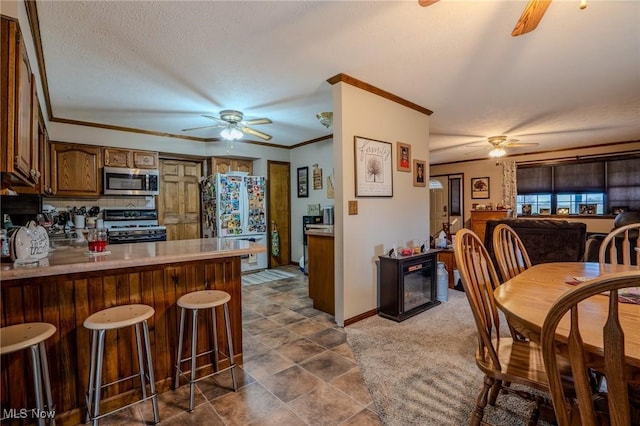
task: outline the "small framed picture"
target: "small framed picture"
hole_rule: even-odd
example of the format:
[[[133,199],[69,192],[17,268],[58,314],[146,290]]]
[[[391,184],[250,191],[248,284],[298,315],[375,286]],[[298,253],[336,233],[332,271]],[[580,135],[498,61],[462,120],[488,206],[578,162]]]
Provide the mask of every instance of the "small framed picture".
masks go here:
[[[426,185],[425,173],[426,163],[424,160],[419,160],[415,159],[417,160],[413,160],[413,167],[414,171],[413,180],[413,186],[421,187],[425,187]]]
[[[297,170],[297,178],[298,198],[304,198],[309,196],[308,173],[308,167],[298,167]]]
[[[405,144],[397,141],[397,170],[405,172],[411,172],[411,147],[409,144]]]
[[[557,210],[557,214],[560,215],[569,215],[569,208],[558,208]]]
[[[588,215],[592,215],[596,214],[596,204],[579,204],[579,213],[582,214]]]
[[[548,208],[540,208],[539,211],[539,215],[550,215],[550,209]]]
[[[522,204],[522,215],[525,216],[531,215],[532,209],[532,208],[531,204]]]
[[[489,181],[490,183],[489,177],[483,177],[479,178],[471,178],[471,191],[472,189],[471,198],[474,199],[486,199],[490,198],[490,190]]]

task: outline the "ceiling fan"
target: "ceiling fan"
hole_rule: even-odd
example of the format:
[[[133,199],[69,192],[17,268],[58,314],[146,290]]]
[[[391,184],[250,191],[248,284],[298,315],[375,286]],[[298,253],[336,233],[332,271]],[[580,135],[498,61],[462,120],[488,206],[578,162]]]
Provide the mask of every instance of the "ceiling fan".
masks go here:
[[[490,149],[489,154],[490,157],[497,158],[506,155],[506,151],[505,148],[512,147],[518,147],[537,146],[539,143],[522,143],[517,139],[511,139],[504,135],[499,135],[497,136],[492,136],[487,138],[487,142],[491,145],[489,147],[485,147],[485,149]],[[479,146],[477,145],[469,145],[472,146]]]
[[[514,28],[511,34],[513,37],[525,34],[534,30],[538,25],[550,4],[552,0],[529,0],[529,1]],[[418,0],[419,4],[424,7],[430,6],[440,0]],[[580,5],[580,9],[586,8],[586,0],[581,0]]]
[[[182,129],[182,131],[189,131],[207,128],[223,128],[220,134],[223,139],[230,140],[238,140],[246,133],[268,141],[273,137],[270,135],[249,127],[253,125],[272,124],[271,120],[267,118],[261,118],[248,120],[244,120],[242,112],[234,110],[224,110],[220,112],[219,117],[208,115],[201,115],[204,117],[217,122],[217,124],[192,128]]]

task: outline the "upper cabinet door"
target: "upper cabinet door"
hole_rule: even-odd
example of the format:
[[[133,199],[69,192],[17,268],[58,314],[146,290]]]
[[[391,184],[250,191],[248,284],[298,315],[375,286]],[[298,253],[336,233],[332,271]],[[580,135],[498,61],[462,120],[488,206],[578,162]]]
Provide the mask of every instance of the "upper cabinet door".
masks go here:
[[[132,160],[131,151],[123,149],[111,148],[105,148],[103,152],[104,157],[104,166],[111,167],[132,168]]]
[[[133,168],[154,169],[158,169],[159,166],[158,161],[158,152],[142,151],[133,151],[132,155],[133,157]]]
[[[101,192],[101,183],[102,181],[100,173],[101,155],[101,148],[97,146],[61,143],[51,143],[51,178],[54,195],[59,196],[99,196]]]
[[[38,108],[35,79],[31,71],[26,51],[17,23],[5,17],[2,17],[0,30],[2,42],[0,44],[0,61],[1,67],[0,80],[0,99],[2,110],[7,112],[0,115],[2,139],[2,151],[6,154],[0,162],[0,171],[8,173],[15,183],[32,186],[39,180],[41,173],[38,162]]]

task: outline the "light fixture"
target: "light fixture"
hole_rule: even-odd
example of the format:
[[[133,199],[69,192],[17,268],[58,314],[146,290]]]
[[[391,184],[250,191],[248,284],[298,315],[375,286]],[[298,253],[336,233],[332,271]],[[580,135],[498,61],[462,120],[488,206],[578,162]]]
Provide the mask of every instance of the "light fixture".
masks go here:
[[[229,125],[220,132],[220,135],[223,139],[228,140],[237,140],[243,137],[243,132],[237,128],[232,125]]]
[[[332,125],[333,113],[334,112],[322,112],[316,114],[316,118],[319,120],[321,124],[328,128]]]
[[[497,158],[506,155],[506,151],[503,149],[499,147],[496,147],[489,152],[489,156],[492,157]]]

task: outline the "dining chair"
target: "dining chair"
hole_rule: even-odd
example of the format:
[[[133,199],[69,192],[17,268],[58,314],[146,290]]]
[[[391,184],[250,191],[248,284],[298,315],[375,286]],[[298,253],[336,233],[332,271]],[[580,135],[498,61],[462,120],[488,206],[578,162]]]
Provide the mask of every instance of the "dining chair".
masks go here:
[[[625,365],[625,353],[624,334],[619,321],[619,290],[640,285],[640,271],[633,271],[607,275],[582,283],[566,293],[553,304],[544,321],[541,334],[541,343],[544,361],[548,374],[550,390],[558,424],[564,426],[579,424],[587,426],[605,423],[614,426],[631,426],[629,385],[630,371]],[[609,296],[607,320],[602,330],[602,336],[604,351],[604,363],[600,362],[597,369],[606,379],[608,411],[595,406],[593,390],[590,384],[592,355],[586,353],[578,324],[580,315],[588,315],[587,306],[579,307],[580,303],[591,297],[605,297]],[[574,384],[575,397],[567,396],[561,384],[561,375],[558,358],[565,359],[568,352]],[[555,332],[561,327],[569,332],[569,337],[560,338]],[[635,413],[634,424],[640,421]],[[574,401],[574,397],[577,402],[577,410]],[[560,321],[569,313],[565,320]]]
[[[500,316],[492,292],[500,283],[494,266],[485,247],[477,235],[469,229],[461,229],[455,235],[455,256],[462,283],[476,324],[478,336],[478,346],[475,357],[477,366],[485,375],[482,388],[476,399],[476,406],[472,413],[470,425],[487,424],[483,420],[486,403],[494,405],[500,391],[510,392],[535,402],[535,407],[530,420],[530,424],[535,424],[540,414],[540,408],[545,404],[550,406],[550,400],[530,392],[512,389],[509,383],[515,383],[547,393],[549,390],[540,347],[536,342],[516,340],[511,336],[500,337],[505,333],[501,331]]]
[[[509,225],[503,224],[498,224],[495,229],[492,237],[493,249],[503,282],[509,280],[525,270],[531,267],[531,262],[526,249],[522,241],[513,229]]]
[[[605,263],[618,264],[620,260],[624,265],[629,265],[633,264],[631,256],[635,256],[635,265],[640,265],[640,251],[636,248],[640,247],[640,223],[633,223],[615,229],[609,233],[601,243],[599,251],[599,263]],[[622,251],[619,256],[618,250]]]

